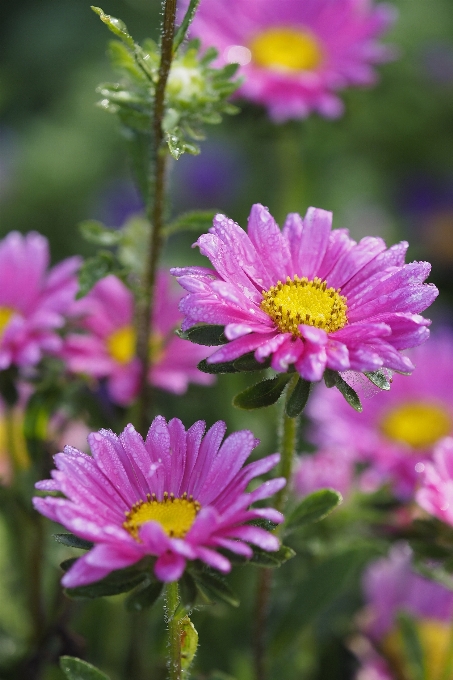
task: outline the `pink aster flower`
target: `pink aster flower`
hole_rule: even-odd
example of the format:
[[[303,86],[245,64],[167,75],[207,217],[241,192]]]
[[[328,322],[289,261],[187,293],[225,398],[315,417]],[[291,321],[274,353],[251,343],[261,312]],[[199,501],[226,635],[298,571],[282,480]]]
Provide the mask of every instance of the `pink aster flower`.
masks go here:
[[[135,354],[135,333],[133,327],[134,300],[131,292],[116,276],[110,275],[97,283],[86,297],[75,303],[71,311],[82,318],[79,324],[83,333],[71,333],[66,339],[62,355],[71,371],[78,373],[84,373],[96,378],[107,378],[107,385],[110,398],[119,405],[127,405],[138,395],[140,364]],[[171,290],[171,277],[162,270],[158,276],[153,327],[154,332],[150,340],[152,363],[149,374],[149,380],[152,385],[177,394],[185,393],[190,382],[211,385],[215,377],[200,372],[196,365],[208,355],[208,350],[177,337],[173,332],[182,318],[177,306],[181,296]]]
[[[76,257],[67,259],[48,271],[50,257],[47,239],[35,232],[31,232],[24,236],[17,232],[10,232],[0,243],[0,370],[4,370],[13,364],[20,367],[27,367],[37,364],[45,354],[58,352],[63,342],[57,331],[64,325],[66,313],[74,298],[78,285],[75,273],[80,263],[80,259]]]
[[[453,526],[453,437],[447,437],[436,446],[433,456],[433,461],[425,464],[422,473],[422,482],[421,487],[416,494],[416,501],[422,508],[432,515]]]
[[[265,482],[249,493],[245,491],[249,482],[272,469],[279,461],[278,453],[242,467],[258,442],[250,431],[240,431],[232,434],[222,442],[226,429],[225,422],[217,421],[204,436],[205,423],[199,420],[186,432],[180,420],[174,419],[167,424],[163,417],[157,416],[151,426],[145,442],[130,424],[118,437],[110,431],[102,430],[89,436],[92,457],[70,447],[55,456],[56,470],[52,470],[52,479],[39,482],[37,488],[44,491],[59,492],[67,497],[36,497],[33,502],[38,511],[64,526],[79,537],[94,542],[94,547],[74,564],[61,580],[65,587],[76,587],[99,580],[112,571],[132,565],[148,554],[156,557],[155,574],[162,582],[180,579],[188,560],[197,559],[224,573],[232,569],[229,560],[216,549],[223,548],[247,558],[252,556],[251,543],[267,551],[276,551],[280,545],[276,536],[248,522],[262,517],[278,524],[284,517],[272,508],[253,509],[249,507],[253,502],[269,497],[284,486],[285,481],[282,477]]]
[[[362,400],[363,410],[359,415],[349,407],[338,392],[321,386],[312,396],[306,412],[315,421],[311,436],[313,441],[322,446],[345,448],[352,453],[355,459],[368,464],[368,469],[362,476],[363,490],[373,490],[385,483],[391,483],[396,494],[403,499],[411,498],[420,474],[432,456],[435,445],[444,437],[453,434],[453,395],[451,389],[453,378],[453,336],[444,332],[410,353],[410,357],[418,366],[410,377],[397,374],[393,375],[391,389],[387,392],[379,391],[370,398]]]
[[[265,105],[274,121],[304,118],[313,110],[330,119],[339,116],[343,110],[343,105],[336,92],[349,86],[371,86],[377,80],[373,65],[393,58],[395,52],[377,41],[393,22],[395,13],[392,7],[382,4],[373,6],[372,0],[255,0],[246,3],[241,0],[202,0],[191,29],[191,35],[201,39],[205,46],[214,46],[219,51],[218,66],[239,61],[245,80],[238,93],[255,103]]]
[[[400,350],[417,345],[427,339],[429,321],[419,315],[439,294],[435,286],[423,283],[431,268],[427,262],[404,264],[407,243],[403,242],[388,249],[381,238],[365,237],[357,244],[344,229],[331,231],[332,213],[310,207],[304,219],[296,213],[288,215],[282,232],[267,209],[257,203],[251,209],[247,234],[232,220],[221,214],[216,216],[209,234],[202,235],[197,242],[202,254],[209,258],[215,270],[195,266],[171,270],[189,294],[181,301],[180,308],[185,316],[183,328],[187,329],[199,322],[224,325],[229,342],[210,356],[207,363],[227,362],[252,351],[260,363],[270,356],[272,369],[285,373],[291,365],[307,381],[320,381],[326,368],[336,371],[374,371],[383,367],[409,373],[413,368],[412,362]]]

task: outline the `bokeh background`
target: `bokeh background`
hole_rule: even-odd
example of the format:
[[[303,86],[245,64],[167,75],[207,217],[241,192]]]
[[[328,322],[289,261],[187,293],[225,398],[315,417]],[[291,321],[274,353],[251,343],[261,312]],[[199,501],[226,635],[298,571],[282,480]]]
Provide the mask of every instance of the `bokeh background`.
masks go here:
[[[318,117],[279,126],[269,123],[263,110],[241,102],[241,113],[210,129],[199,157],[184,156],[171,166],[169,215],[196,208],[218,209],[244,225],[252,202],[262,202],[281,221],[287,212],[303,212],[310,204],[334,211],[334,227],[348,227],[355,238],[379,234],[390,244],[403,238],[410,241],[409,259],[428,259],[433,265],[431,279],[442,291],[430,314],[437,326],[451,323],[453,296],[453,3],[449,0],[394,0],[400,18],[385,40],[397,46],[398,60],[380,67],[381,81],[374,89],[345,91],[346,115],[335,123]],[[95,88],[102,81],[114,79],[105,53],[110,34],[85,2],[77,0],[22,0],[2,3],[0,27],[0,237],[14,229],[21,231],[38,230],[50,239],[53,261],[75,253],[93,254],[95,250],[78,235],[77,223],[92,217],[116,228],[142,207],[132,179],[117,120],[97,107]],[[281,577],[294,583],[293,619],[282,621],[277,615],[285,603],[275,603],[276,627],[301,630],[288,649],[282,632],[273,651],[273,677],[331,679],[352,677],[354,662],[341,637],[360,601],[358,573],[368,557],[364,549],[328,566],[316,578],[309,573],[309,559],[304,566],[289,563]],[[74,647],[117,680],[165,677],[164,665],[153,666],[156,656],[164,651],[162,614],[126,614],[120,598],[71,605],[74,618]],[[222,605],[197,612],[194,617],[202,643],[197,659],[198,678],[250,680],[250,642],[252,635],[254,576],[241,569],[230,579],[244,601],[237,612]],[[231,429],[250,427],[262,440],[260,455],[276,450],[277,437],[274,411],[245,414],[231,408],[231,398],[249,379],[242,376],[221,376],[215,389],[191,387],[186,399],[159,394],[159,408],[166,416],[180,416],[187,426],[201,416],[211,423],[222,416]],[[29,623],[23,598],[8,555],[6,529],[0,520],[0,551],[0,669],[23,652]],[[105,0],[104,11],[123,18],[135,39],[158,38],[159,0]],[[201,263],[198,253],[190,248],[194,234],[180,234],[169,241],[164,256],[166,266]],[[55,547],[49,538],[48,559],[52,566],[71,554],[66,547]],[[62,678],[58,669],[48,667],[46,680]],[[214,667],[226,675],[208,675]]]

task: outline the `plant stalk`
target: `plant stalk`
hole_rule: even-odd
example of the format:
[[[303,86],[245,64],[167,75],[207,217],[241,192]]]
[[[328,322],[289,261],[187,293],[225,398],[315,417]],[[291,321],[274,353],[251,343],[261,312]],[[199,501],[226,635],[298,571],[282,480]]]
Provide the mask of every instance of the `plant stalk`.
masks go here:
[[[168,154],[164,141],[164,131],[162,126],[165,110],[165,92],[173,57],[173,42],[175,30],[176,0],[163,0],[163,20],[161,40],[161,57],[155,94],[152,124],[153,153],[150,174],[150,197],[147,212],[151,227],[147,256],[147,262],[142,285],[142,292],[137,304],[137,355],[141,363],[138,422],[139,430],[144,434],[149,424],[148,417],[151,405],[151,392],[148,385],[148,374],[151,360],[149,339],[152,331],[151,322],[154,306],[154,297],[158,265],[162,243],[162,231],[164,219],[166,166]]]
[[[179,619],[175,616],[180,600],[178,581],[167,583],[165,590],[165,600],[164,604],[167,624],[168,628],[168,657],[167,662],[169,674],[168,675],[169,680],[181,680],[182,676],[181,657],[181,641],[179,625]]]

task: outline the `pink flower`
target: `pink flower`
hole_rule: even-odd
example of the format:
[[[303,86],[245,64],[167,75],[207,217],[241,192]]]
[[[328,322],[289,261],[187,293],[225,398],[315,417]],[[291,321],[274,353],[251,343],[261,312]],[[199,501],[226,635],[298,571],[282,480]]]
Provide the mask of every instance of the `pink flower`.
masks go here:
[[[422,483],[421,487],[416,494],[416,500],[419,505],[430,514],[435,516],[448,524],[453,525],[453,437],[447,437],[438,444],[433,455],[433,462],[425,463],[422,475]]]
[[[231,361],[251,351],[260,363],[270,356],[272,369],[285,373],[293,365],[298,373],[308,381],[320,381],[326,368],[336,371],[374,371],[383,367],[405,372],[413,370],[412,362],[400,350],[420,344],[427,339],[429,321],[419,315],[439,294],[435,286],[423,283],[431,268],[425,262],[404,264],[407,243],[403,242],[388,249],[381,238],[366,237],[356,244],[344,229],[331,231],[332,213],[310,207],[304,220],[296,213],[288,215],[282,232],[266,208],[257,203],[252,208],[248,223],[248,235],[234,222],[223,215],[217,215],[209,234],[202,235],[197,242],[202,254],[210,258],[215,270],[195,266],[171,270],[189,294],[181,301],[180,309],[185,316],[183,328],[187,329],[199,322],[225,325],[225,335],[231,342],[223,346],[208,358],[208,363]]]
[[[17,232],[10,232],[0,243],[0,370],[4,370],[13,364],[20,367],[25,367],[37,364],[45,354],[58,352],[62,344],[61,338],[57,332],[64,324],[67,311],[74,298],[78,285],[75,273],[80,263],[80,259],[76,257],[70,258],[47,271],[50,259],[47,239],[35,232],[31,232],[24,236]]]
[[[325,449],[311,455],[303,455],[299,457],[293,480],[295,492],[300,496],[304,496],[321,489],[330,488],[340,493],[344,497],[349,494],[352,484],[354,472],[354,461],[346,451],[334,450]]]
[[[97,378],[107,378],[107,385],[110,398],[119,405],[127,405],[138,395],[140,364],[135,354],[135,333],[133,327],[134,300],[131,292],[116,276],[110,275],[97,283],[86,297],[75,303],[72,312],[81,316],[80,326],[84,333],[72,333],[66,339],[62,355],[71,371],[85,374]],[[151,347],[152,363],[149,374],[149,380],[152,385],[177,394],[185,393],[190,382],[211,385],[215,378],[199,371],[196,366],[210,351],[177,337],[173,332],[182,319],[177,307],[181,295],[171,292],[171,277],[162,270],[158,277],[153,328],[154,332],[150,341]]]
[[[44,491],[59,492],[67,497],[34,497],[34,503],[37,510],[51,519],[62,524],[74,534],[95,544],[87,554],[78,560],[62,579],[63,586],[76,587],[99,580],[112,571],[134,564],[146,555],[157,556],[154,573],[162,582],[180,579],[188,560],[198,559],[224,573],[232,569],[229,560],[216,550],[223,548],[248,558],[252,556],[251,543],[267,551],[276,551],[280,544],[275,535],[247,523],[259,517],[279,523],[284,517],[272,508],[250,509],[251,503],[269,497],[285,485],[284,478],[279,478],[263,483],[250,493],[244,492],[250,481],[274,468],[280,457],[276,454],[242,467],[258,442],[250,431],[240,431],[232,434],[222,442],[226,429],[225,422],[217,421],[204,436],[205,423],[199,420],[186,432],[180,420],[174,419],[168,423],[159,415],[152,423],[145,442],[130,424],[118,437],[110,431],[102,430],[89,436],[92,457],[70,447],[55,456],[56,470],[52,470],[52,479],[39,482],[37,488]]]
[[[307,117],[310,112],[315,111],[328,118],[335,118],[343,113],[343,104],[335,92],[350,86],[371,86],[377,80],[373,65],[394,58],[394,52],[377,41],[393,22],[396,14],[392,7],[382,4],[374,6],[370,0],[254,0],[248,3],[241,0],[202,0],[191,29],[191,36],[200,38],[205,46],[213,46],[219,51],[218,66],[239,61],[245,80],[238,93],[243,97],[268,108],[270,116],[276,122]]]
[[[346,448],[356,460],[368,463],[368,469],[362,476],[362,487],[366,490],[373,490],[385,483],[390,482],[399,497],[406,499],[412,496],[420,473],[432,457],[435,444],[447,435],[453,435],[453,396],[451,389],[453,378],[453,336],[445,332],[432,338],[428,343],[412,351],[410,357],[418,365],[411,377],[394,374],[390,391],[386,392],[377,391],[371,398],[362,400],[363,412],[359,414],[349,407],[338,392],[321,387],[312,396],[307,408],[307,413],[315,422],[311,437],[314,442],[322,446]]]

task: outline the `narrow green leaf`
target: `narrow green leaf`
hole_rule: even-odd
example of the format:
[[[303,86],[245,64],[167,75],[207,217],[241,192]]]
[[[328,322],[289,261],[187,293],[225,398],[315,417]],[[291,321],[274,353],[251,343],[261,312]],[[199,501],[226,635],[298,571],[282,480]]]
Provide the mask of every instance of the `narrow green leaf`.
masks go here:
[[[198,634],[194,626],[188,615],[182,617],[178,623],[180,633],[181,647],[181,667],[183,672],[187,673],[192,663],[196,653],[198,645]]]
[[[70,597],[75,599],[82,598],[87,598],[91,599],[99,597],[110,596],[122,593],[128,592],[147,579],[149,572],[142,567],[134,565],[134,566],[112,572],[102,579],[96,582],[83,586],[65,589],[66,594]],[[65,568],[66,564],[62,563],[62,568]],[[65,563],[69,563],[68,559]]]
[[[233,405],[244,410],[249,410],[267,407],[277,402],[291,376],[288,374],[282,374],[271,379],[265,380],[248,388],[234,397],[233,401]]]
[[[153,581],[151,583],[148,581],[141,585],[128,596],[125,603],[126,609],[129,611],[141,611],[149,608],[153,606],[161,595],[163,587],[162,582]]]
[[[53,534],[53,538],[58,542],[64,545],[69,547],[76,548],[84,550],[88,550],[92,548],[94,544],[91,542],[80,538],[71,533],[63,533],[59,534]]]
[[[243,355],[234,361],[234,365],[237,370],[243,372],[251,372],[263,370],[270,366],[270,358],[269,358],[262,362],[257,361],[254,356],[254,352],[251,352]]]
[[[324,381],[326,385],[327,388],[333,388],[336,384],[336,380],[337,372],[334,371],[330,369],[326,369],[324,373]]]
[[[297,417],[305,407],[310,393],[312,383],[300,377],[286,404],[285,410],[288,417],[293,418]]]
[[[337,373],[336,380],[336,386],[342,395],[349,404],[351,406],[358,412],[362,412],[363,410],[359,397],[353,388]]]
[[[217,346],[226,344],[227,340],[223,334],[224,326],[218,325],[204,325],[200,326],[195,326],[184,332],[180,331],[176,331],[177,334],[181,339],[188,340],[193,343],[208,346]]]
[[[191,572],[198,588],[209,598],[223,601],[234,607],[238,607],[240,603],[237,597],[223,578],[215,572],[206,570],[194,570]]]
[[[212,374],[218,374],[237,373],[238,371],[234,366],[234,362],[224,362],[220,363],[210,364],[205,360],[202,360],[197,367],[201,372]]]
[[[200,0],[190,0],[189,6],[181,24],[178,28],[174,37],[173,50],[174,54],[178,50],[184,39],[197,10]]]
[[[97,245],[108,246],[113,246],[118,244],[121,240],[122,236],[122,232],[118,230],[108,228],[100,222],[95,220],[86,220],[79,224],[79,230],[83,238],[89,242]]]
[[[179,582],[180,588],[181,600],[186,610],[189,611],[192,609],[195,604],[197,597],[198,592],[196,584],[194,580],[187,570],[186,570],[183,575]]]
[[[398,617],[398,622],[402,637],[403,644],[409,672],[409,677],[413,680],[425,680],[426,676],[423,651],[415,622],[411,617],[404,613],[400,613]]]
[[[91,6],[91,8],[100,18],[102,22],[106,24],[110,31],[122,40],[129,48],[134,49],[135,43],[133,39],[129,33],[127,28],[123,21],[121,20],[106,14],[101,8],[95,6]]]
[[[295,551],[290,547],[282,545],[278,551],[270,552],[266,551],[254,546],[253,549],[253,556],[247,563],[256,566],[267,568],[277,568],[296,555]]]
[[[365,372],[364,375],[377,387],[382,390],[390,390],[390,383],[382,370],[378,370],[373,372]]]
[[[77,294],[77,299],[84,297],[93,287],[101,279],[112,273],[118,273],[115,259],[112,253],[108,251],[100,251],[96,256],[86,259],[80,268],[78,276],[79,282],[79,290]]]
[[[311,523],[319,521],[326,517],[336,507],[342,502],[342,495],[332,489],[322,489],[312,493],[303,499],[289,516],[285,524],[285,529],[289,532],[299,529]]]
[[[201,233],[206,232],[212,225],[215,215],[222,211],[216,210],[203,211],[199,210],[197,211],[190,211],[179,216],[162,230],[163,236],[168,237],[176,233],[187,231],[195,231]]]
[[[108,676],[94,666],[77,658],[69,656],[62,656],[60,659],[60,667],[68,680],[109,680]]]

